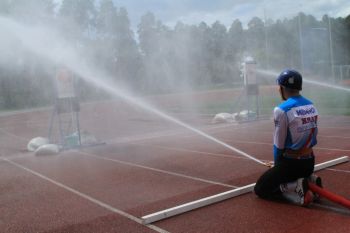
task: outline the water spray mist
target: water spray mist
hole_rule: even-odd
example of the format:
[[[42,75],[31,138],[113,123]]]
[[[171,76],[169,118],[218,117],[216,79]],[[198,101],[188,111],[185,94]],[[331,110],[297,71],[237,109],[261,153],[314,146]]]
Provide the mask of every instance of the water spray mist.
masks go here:
[[[40,56],[44,59],[48,59],[54,63],[63,65],[71,70],[86,81],[106,91],[111,94],[139,107],[155,114],[169,121],[181,126],[229,149],[261,165],[266,165],[264,162],[242,151],[219,140],[161,111],[140,99],[134,97],[125,89],[120,88],[120,86],[107,80],[112,80],[109,75],[100,70],[95,69],[93,65],[89,65],[82,61],[82,57],[76,51],[73,46],[63,40],[57,32],[41,27],[26,27],[10,19],[0,17],[0,22],[2,33],[2,35],[10,34],[22,41],[22,45],[32,52]]]

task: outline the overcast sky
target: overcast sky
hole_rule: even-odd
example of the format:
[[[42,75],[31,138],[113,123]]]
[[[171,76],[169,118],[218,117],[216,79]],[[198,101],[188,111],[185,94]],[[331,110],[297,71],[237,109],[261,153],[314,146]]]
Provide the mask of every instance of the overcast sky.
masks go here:
[[[148,11],[153,12],[157,18],[167,25],[172,26],[178,21],[190,24],[197,24],[204,21],[210,24],[218,20],[228,26],[237,18],[241,20],[245,25],[254,15],[264,19],[264,8],[266,13],[267,18],[276,19],[291,18],[301,11],[307,14],[311,14],[319,18],[326,14],[335,17],[345,17],[350,14],[350,0],[296,0],[292,1],[288,0],[252,0],[248,1],[240,0],[114,0],[117,7],[123,6],[127,8],[131,22],[134,28],[139,23],[140,17]]]

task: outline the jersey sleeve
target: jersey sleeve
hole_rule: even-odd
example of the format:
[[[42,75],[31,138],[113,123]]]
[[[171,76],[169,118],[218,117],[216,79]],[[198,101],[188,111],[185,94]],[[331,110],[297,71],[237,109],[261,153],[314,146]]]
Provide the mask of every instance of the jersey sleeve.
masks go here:
[[[288,121],[286,113],[281,109],[281,108],[277,107],[274,110],[274,121],[275,125],[274,138],[274,157],[275,163],[278,156],[281,156],[285,148],[285,144],[287,135],[288,127]]]

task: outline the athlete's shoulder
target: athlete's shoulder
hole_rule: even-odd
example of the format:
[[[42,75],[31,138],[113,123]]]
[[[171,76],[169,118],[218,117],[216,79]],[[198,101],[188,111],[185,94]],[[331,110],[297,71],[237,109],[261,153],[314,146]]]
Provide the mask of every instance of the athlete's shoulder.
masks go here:
[[[295,101],[293,98],[291,98],[287,99],[287,100],[283,102],[279,105],[276,107],[278,108],[285,112],[287,112],[293,107],[294,107],[296,102]]]
[[[279,107],[281,106],[278,106],[274,108],[274,119],[280,119],[285,117],[286,113],[282,108]]]
[[[293,108],[308,105],[312,105],[313,103],[308,99],[302,96],[296,96],[288,99],[279,105],[278,108],[279,108],[285,112],[287,112],[291,110]]]
[[[302,96],[299,96],[298,101],[299,106],[308,105],[310,105],[314,103],[310,100]]]

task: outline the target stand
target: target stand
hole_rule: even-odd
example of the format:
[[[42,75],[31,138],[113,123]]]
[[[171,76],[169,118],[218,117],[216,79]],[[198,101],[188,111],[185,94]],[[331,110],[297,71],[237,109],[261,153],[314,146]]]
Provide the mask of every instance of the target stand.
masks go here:
[[[244,81],[244,85],[243,89],[238,98],[234,107],[234,109],[239,109],[235,114],[234,112],[234,117],[236,121],[251,121],[256,120],[260,117],[259,85],[257,81],[256,74],[256,62],[253,58],[249,57],[241,64],[241,70]]]
[[[61,149],[68,149],[82,146],[81,139],[79,117],[80,105],[75,93],[74,77],[72,73],[64,67],[58,70],[56,74],[55,82],[56,90],[56,96],[53,110],[52,115],[50,120],[49,133],[49,138],[50,142],[55,144],[60,145]]]

